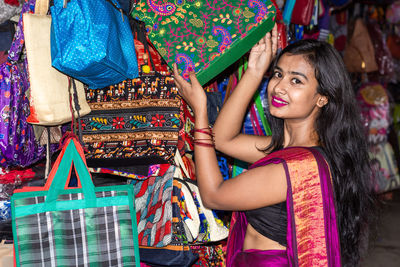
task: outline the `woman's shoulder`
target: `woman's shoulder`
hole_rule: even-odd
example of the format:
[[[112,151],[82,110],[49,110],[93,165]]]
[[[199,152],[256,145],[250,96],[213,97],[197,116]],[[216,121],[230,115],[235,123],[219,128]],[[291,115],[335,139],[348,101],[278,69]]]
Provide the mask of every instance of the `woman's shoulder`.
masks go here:
[[[322,146],[304,147],[297,146],[295,147],[288,147],[284,148],[274,151],[267,155],[263,158],[252,164],[250,168],[260,167],[263,166],[275,163],[285,163],[285,165],[295,162],[301,162],[301,164],[309,165],[309,163],[316,162],[319,164],[327,163],[330,168],[329,158],[325,152]]]

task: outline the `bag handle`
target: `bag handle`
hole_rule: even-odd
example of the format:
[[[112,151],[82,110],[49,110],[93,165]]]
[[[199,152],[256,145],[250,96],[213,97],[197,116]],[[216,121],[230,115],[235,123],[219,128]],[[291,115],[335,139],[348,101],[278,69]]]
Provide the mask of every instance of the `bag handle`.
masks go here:
[[[35,10],[34,14],[39,15],[47,15],[47,14],[49,7],[49,0],[36,0],[35,6]]]
[[[183,162],[182,158],[180,154],[179,149],[177,149],[175,154],[174,159],[176,166],[181,168],[181,169],[185,175],[185,176],[189,178],[190,177],[189,172],[186,167],[184,163]]]
[[[153,72],[157,72],[150,51],[149,45],[146,36],[146,32],[145,23],[136,19],[131,16],[129,16],[129,21],[132,31],[134,38],[136,37],[137,40],[143,44],[144,48],[144,49],[148,55]]]
[[[71,174],[71,165],[74,164],[78,182],[78,187],[82,188],[85,200],[92,201],[92,204],[96,202],[95,188],[93,183],[84,158],[83,148],[75,138],[70,138],[64,146],[62,151],[58,157],[50,174],[45,186],[48,190],[47,196],[45,202],[48,204],[56,201],[58,197],[68,186]]]

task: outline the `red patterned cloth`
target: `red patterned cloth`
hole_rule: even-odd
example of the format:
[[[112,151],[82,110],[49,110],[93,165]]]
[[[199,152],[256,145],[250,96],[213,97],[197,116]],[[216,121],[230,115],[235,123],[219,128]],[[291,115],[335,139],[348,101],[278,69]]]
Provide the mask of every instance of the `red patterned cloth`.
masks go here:
[[[17,6],[17,8],[20,4],[18,0],[4,0],[5,3],[13,6]]]
[[[199,255],[199,259],[191,266],[193,267],[210,267],[208,266],[224,267],[226,266],[225,259],[226,251],[225,246],[226,248],[226,243],[225,241],[215,245],[198,245],[190,246],[191,249],[193,253],[195,253]]]

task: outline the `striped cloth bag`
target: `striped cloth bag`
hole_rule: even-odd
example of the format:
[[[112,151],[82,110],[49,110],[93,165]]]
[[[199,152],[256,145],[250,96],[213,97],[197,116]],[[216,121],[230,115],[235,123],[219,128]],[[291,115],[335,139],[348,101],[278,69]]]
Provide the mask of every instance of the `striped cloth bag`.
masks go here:
[[[137,226],[135,213],[133,189],[132,185],[122,185],[98,187],[94,186],[87,168],[82,148],[75,138],[71,138],[63,148],[54,166],[44,187],[25,187],[15,192],[11,199],[16,266],[140,266],[138,246]],[[73,163],[78,179],[78,188],[73,188],[68,187]]]

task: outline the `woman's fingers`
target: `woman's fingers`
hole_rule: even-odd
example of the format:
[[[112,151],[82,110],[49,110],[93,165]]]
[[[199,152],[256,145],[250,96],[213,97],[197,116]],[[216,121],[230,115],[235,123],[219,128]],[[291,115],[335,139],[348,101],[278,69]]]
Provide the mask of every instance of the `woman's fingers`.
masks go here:
[[[278,45],[278,35],[277,24],[275,24],[272,30],[272,39],[271,37],[272,45],[272,55],[275,56],[277,51]]]
[[[194,71],[189,73],[189,77],[192,87],[197,87],[197,86],[201,87],[201,84],[200,84]]]
[[[267,54],[267,55],[271,55],[271,59],[273,59],[275,57],[277,50],[277,42],[278,44],[277,35],[277,25],[275,24],[272,30],[266,34],[264,38],[265,40],[266,45],[264,49]]]
[[[177,68],[177,64],[175,62],[173,65],[173,73],[176,85],[177,85],[178,89],[182,88],[181,87],[181,80],[183,79],[181,75],[179,73]]]
[[[175,64],[174,62],[173,66],[173,70],[174,74],[175,82],[180,92],[182,90],[186,90],[190,88],[191,88],[191,84],[184,79],[179,73],[176,62]]]

